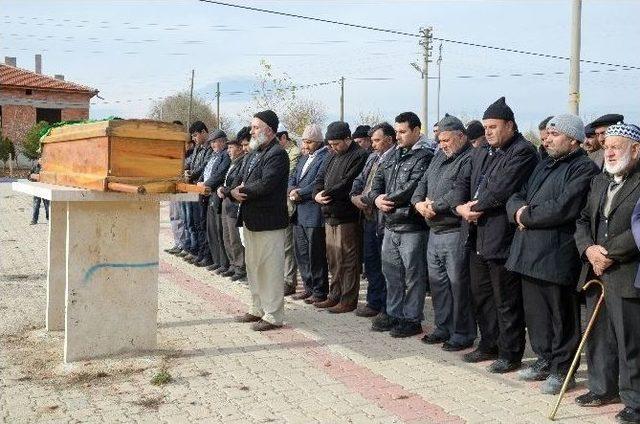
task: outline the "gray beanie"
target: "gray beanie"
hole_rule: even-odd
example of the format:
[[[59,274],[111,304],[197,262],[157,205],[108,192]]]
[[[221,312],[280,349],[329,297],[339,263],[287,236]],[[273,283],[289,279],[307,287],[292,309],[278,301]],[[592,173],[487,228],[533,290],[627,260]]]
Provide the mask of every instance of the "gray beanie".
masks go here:
[[[585,131],[583,121],[578,116],[570,114],[560,114],[553,117],[547,124],[547,130],[552,128],[582,143],[585,137]]]
[[[460,131],[466,134],[466,130],[463,124],[457,117],[447,114],[436,124],[440,132],[447,131]]]

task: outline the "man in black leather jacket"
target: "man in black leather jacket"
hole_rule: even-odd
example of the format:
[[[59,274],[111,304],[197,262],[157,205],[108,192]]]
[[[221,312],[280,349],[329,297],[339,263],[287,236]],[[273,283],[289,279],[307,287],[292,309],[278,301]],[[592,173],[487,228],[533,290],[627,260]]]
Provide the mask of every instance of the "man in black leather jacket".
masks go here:
[[[379,314],[372,322],[372,331],[389,331],[392,337],[408,337],[422,332],[421,326],[426,290],[427,267],[426,263],[427,229],[425,222],[411,205],[411,198],[419,180],[425,172],[433,156],[433,152],[426,148],[413,148],[420,138],[420,120],[413,112],[406,112],[396,116],[395,125],[398,146],[394,152],[378,169],[374,178],[371,190],[362,199],[364,203],[376,206],[384,218],[385,232],[382,247],[382,270],[387,283],[387,297],[386,314]]]

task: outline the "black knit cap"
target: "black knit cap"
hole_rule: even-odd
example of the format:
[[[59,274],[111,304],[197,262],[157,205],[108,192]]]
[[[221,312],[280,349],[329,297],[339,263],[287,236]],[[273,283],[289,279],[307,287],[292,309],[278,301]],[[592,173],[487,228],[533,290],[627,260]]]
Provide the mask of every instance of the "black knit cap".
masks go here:
[[[359,138],[365,138],[370,136],[368,134],[371,128],[369,125],[360,125],[358,126],[357,126],[352,135],[353,140],[354,139]]]
[[[246,126],[239,130],[236,136],[236,141],[237,139],[240,143],[244,140],[249,139],[251,138],[250,131],[250,127]]]
[[[585,130],[585,137],[591,137],[595,136],[595,129],[590,125],[592,124],[588,124],[584,126]]]
[[[499,119],[507,121],[511,121],[515,122],[514,114],[511,108],[506,104],[505,97],[501,97],[488,107],[484,113],[483,119]]]
[[[271,110],[264,110],[266,111],[259,112],[254,115],[254,117],[259,119],[265,123],[273,130],[274,134],[278,132],[279,119],[275,112]]]
[[[351,132],[348,123],[340,121],[335,121],[328,125],[325,136],[325,140],[343,140],[351,137]]]
[[[619,122],[624,122],[624,116],[620,114],[607,114],[598,118],[589,124],[593,129],[603,126],[609,126],[615,124]]]
[[[480,137],[485,135],[485,132],[483,124],[481,122],[477,120],[472,120],[474,121],[469,122],[466,129],[466,132],[469,140],[474,140]]]

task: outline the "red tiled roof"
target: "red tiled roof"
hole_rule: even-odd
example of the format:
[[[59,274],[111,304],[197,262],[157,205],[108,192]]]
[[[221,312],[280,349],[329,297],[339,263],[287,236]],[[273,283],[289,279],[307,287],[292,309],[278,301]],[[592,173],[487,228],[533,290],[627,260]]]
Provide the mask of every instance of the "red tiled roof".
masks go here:
[[[38,89],[42,89],[60,91],[85,92],[97,94],[99,90],[67,81],[55,79],[55,78],[37,73],[3,64],[0,64],[0,85],[5,86]]]

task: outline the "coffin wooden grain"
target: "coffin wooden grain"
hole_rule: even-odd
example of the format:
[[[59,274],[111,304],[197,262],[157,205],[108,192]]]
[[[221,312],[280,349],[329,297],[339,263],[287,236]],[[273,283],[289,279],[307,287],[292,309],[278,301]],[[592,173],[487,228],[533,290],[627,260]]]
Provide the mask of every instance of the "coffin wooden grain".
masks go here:
[[[148,120],[112,120],[89,123],[69,125],[55,128],[42,140],[42,149],[40,182],[59,185],[84,188],[101,191],[131,191],[155,193],[176,192],[176,185],[182,178],[184,166],[184,147],[189,135],[179,126],[170,123]]]

